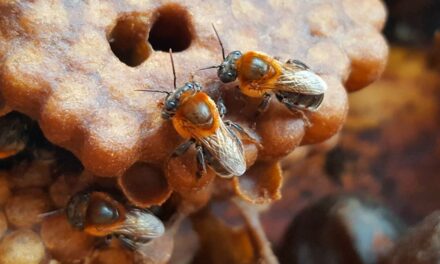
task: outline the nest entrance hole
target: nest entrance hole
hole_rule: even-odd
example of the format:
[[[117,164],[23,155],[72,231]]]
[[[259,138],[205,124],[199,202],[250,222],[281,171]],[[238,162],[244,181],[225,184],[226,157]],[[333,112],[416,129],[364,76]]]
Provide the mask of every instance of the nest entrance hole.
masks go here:
[[[120,61],[132,67],[138,66],[148,58],[151,54],[151,48],[149,44],[146,40],[148,36],[148,18],[144,15],[136,13],[124,14],[119,18],[108,39],[112,52],[118,57]]]
[[[171,49],[175,52],[180,52],[189,48],[194,37],[194,27],[189,12],[179,4],[171,3],[162,6],[156,9],[153,14],[148,15],[135,12],[125,14],[119,17],[115,25],[108,36],[108,41],[113,52],[120,61],[131,67],[135,67],[146,61],[153,51],[163,51],[167,52]]]
[[[170,48],[175,52],[180,52],[186,50],[191,44],[193,37],[193,25],[188,11],[183,7],[177,4],[168,4],[156,9],[157,17],[151,28],[149,36],[149,41],[153,49],[168,52]]]

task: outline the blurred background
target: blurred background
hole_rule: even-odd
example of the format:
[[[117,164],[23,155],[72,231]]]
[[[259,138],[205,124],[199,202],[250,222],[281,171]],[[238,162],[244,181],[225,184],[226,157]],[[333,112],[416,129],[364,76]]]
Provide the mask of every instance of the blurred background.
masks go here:
[[[281,199],[267,208],[252,208],[261,213],[261,229],[257,213],[243,217],[249,208],[240,208],[229,201],[217,201],[184,221],[175,238],[174,249],[170,263],[204,263],[253,264],[255,257],[265,256],[267,261],[271,259],[273,250],[282,263],[321,264],[345,264],[404,263],[398,262],[382,262],[408,228],[414,226],[440,207],[440,0],[387,0],[388,19],[384,32],[390,47],[388,64],[382,78],[365,89],[349,94],[350,108],[346,123],[340,133],[328,141],[318,145],[299,147],[289,156],[283,160],[284,180]],[[48,143],[39,130],[29,136],[42,144],[35,149],[54,149],[62,164],[71,164],[72,168],[62,168],[75,174],[82,170],[82,165],[69,153]],[[409,260],[405,263],[440,263],[440,242],[432,247],[437,258],[423,262]],[[14,163],[0,161],[0,169],[9,170]],[[124,256],[133,254],[125,249],[116,248]],[[29,153],[21,153],[17,159],[26,159]],[[68,181],[66,189],[60,188],[59,194],[67,193],[69,185]],[[109,253],[107,258],[122,264]],[[35,195],[31,195],[27,201],[36,201]],[[41,178],[30,176],[40,184]],[[417,233],[430,239],[430,234]],[[28,133],[30,129],[25,128],[23,133]],[[43,179],[46,185],[51,180]],[[424,243],[415,243],[415,248]],[[435,235],[440,236],[440,228]],[[110,263],[97,261],[91,263]]]
[[[278,244],[285,231],[288,224],[299,210],[327,195],[344,191],[366,194],[375,198],[387,206],[409,225],[413,225],[435,210],[440,208],[440,121],[439,117],[440,81],[440,0],[387,0],[386,3],[389,15],[384,32],[390,47],[389,62],[381,79],[367,88],[349,95],[350,107],[347,122],[339,136],[317,149],[296,151],[284,161],[286,180],[283,190],[283,198],[268,211],[263,214],[263,221],[270,240]],[[307,159],[296,162],[300,155],[308,155]]]

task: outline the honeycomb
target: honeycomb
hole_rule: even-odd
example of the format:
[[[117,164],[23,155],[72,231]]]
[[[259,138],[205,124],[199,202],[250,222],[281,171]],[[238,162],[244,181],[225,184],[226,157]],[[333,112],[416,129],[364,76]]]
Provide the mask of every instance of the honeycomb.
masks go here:
[[[225,197],[237,195],[253,203],[269,203],[280,198],[282,174],[278,161],[300,146],[321,143],[335,136],[344,124],[348,108],[347,93],[361,89],[376,80],[384,70],[389,48],[380,32],[384,24],[386,12],[380,0],[257,1],[248,0],[227,2],[215,1],[146,1],[134,0],[50,1],[37,0],[33,1],[0,1],[0,116],[14,110],[33,118],[50,142],[73,153],[84,167],[85,171],[54,173],[52,159],[42,158],[0,173],[0,233],[4,236],[0,245],[0,263],[39,263],[53,259],[70,262],[89,257],[93,263],[110,263],[114,261],[136,261],[132,253],[118,246],[96,251],[94,239],[70,227],[63,215],[42,218],[38,215],[64,207],[72,194],[94,184],[119,189],[130,203],[143,208],[163,205],[167,201],[179,201],[179,210],[185,214],[196,211],[208,203],[213,195]],[[182,141],[170,122],[161,119],[162,94],[135,91],[141,89],[173,90],[173,78],[168,50],[173,49],[178,87],[194,77],[214,99],[223,98],[228,111],[225,119],[236,122],[259,138],[259,142],[244,142],[248,173],[232,180],[219,179],[210,171],[197,180],[194,149],[170,161],[170,154]],[[259,101],[242,95],[235,86],[221,84],[214,71],[194,72],[200,68],[217,64],[221,61],[221,49],[210,24],[215,24],[226,50],[258,50],[281,58],[302,60],[329,85],[324,100],[318,111],[306,113],[310,126],[298,115],[293,114],[273,99],[268,109],[256,119],[254,114]],[[170,258],[172,231],[153,243],[144,251],[151,253],[152,263],[164,263]],[[166,248],[160,256],[153,254],[158,247]],[[70,238],[60,243],[60,236]],[[25,247],[29,254],[19,254]]]

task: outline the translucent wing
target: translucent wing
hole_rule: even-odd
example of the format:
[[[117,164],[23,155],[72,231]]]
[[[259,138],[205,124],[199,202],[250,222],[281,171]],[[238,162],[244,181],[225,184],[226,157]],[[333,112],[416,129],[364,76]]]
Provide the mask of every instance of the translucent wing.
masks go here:
[[[327,89],[327,84],[316,74],[310,70],[307,66],[300,62],[292,60],[282,65],[282,72],[276,83],[274,88],[277,90],[287,92],[291,92],[304,95],[319,95],[324,94]]]
[[[210,164],[220,176],[227,178],[234,176],[241,176],[246,170],[246,164],[242,144],[239,138],[220,120],[220,125],[213,135],[205,137],[199,136],[201,137],[196,136],[196,139],[201,142],[203,146],[210,154],[214,164]]]
[[[126,213],[126,218],[124,223],[114,230],[114,233],[117,234],[123,235],[127,237],[139,238],[141,240],[149,239],[159,237],[163,235],[165,231],[165,228],[162,222],[155,216],[147,210],[134,208],[130,208]]]

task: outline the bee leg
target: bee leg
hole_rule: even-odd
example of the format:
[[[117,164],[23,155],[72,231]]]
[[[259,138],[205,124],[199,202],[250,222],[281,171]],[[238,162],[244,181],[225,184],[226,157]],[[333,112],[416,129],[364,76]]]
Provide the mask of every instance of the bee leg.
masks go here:
[[[171,157],[175,157],[179,156],[183,154],[188,150],[191,145],[195,143],[195,140],[193,139],[191,139],[186,142],[183,143],[176,148],[172,154]]]
[[[303,120],[305,124],[306,127],[311,127],[311,123],[309,119],[306,115],[303,110],[299,109],[297,109],[299,108],[290,102],[290,101],[284,99],[281,101],[292,113],[297,114],[299,114]]]
[[[256,128],[256,121],[261,114],[266,111],[268,107],[272,97],[271,94],[267,93],[265,93],[262,100],[258,106],[257,108],[257,112],[255,113],[254,120],[255,120],[251,127],[254,129]]]
[[[293,59],[290,59],[286,61],[286,64],[293,64],[300,68],[304,70],[308,70],[310,69],[306,64],[301,61]]]
[[[203,151],[203,147],[201,145],[197,145],[196,147],[197,155],[196,157],[197,161],[197,169],[196,176],[199,178],[201,178],[204,173],[206,173],[206,163]]]
[[[305,123],[306,128],[307,127],[311,127],[312,125],[309,119],[305,113],[303,113],[305,112],[301,110],[297,110],[297,114],[298,112]]]
[[[97,249],[101,249],[109,247],[111,242],[113,238],[113,236],[112,235],[108,235],[102,238],[103,239],[98,239],[95,244],[94,247]]]
[[[271,100],[271,98],[272,98],[270,93],[265,93],[263,96],[263,100],[261,102],[258,106],[256,116],[257,117],[262,113],[266,111]]]
[[[216,105],[217,103],[217,107],[219,112],[220,117],[222,118],[226,115],[227,111],[226,106],[225,107],[223,99],[222,97],[218,97],[220,98],[218,99]]]
[[[225,125],[234,129],[237,131],[247,139],[252,142],[255,143],[259,144],[259,139],[252,135],[242,127],[238,124],[228,120],[226,122],[225,120]],[[236,137],[235,133],[232,134]],[[238,138],[236,139],[239,141],[240,141]]]

